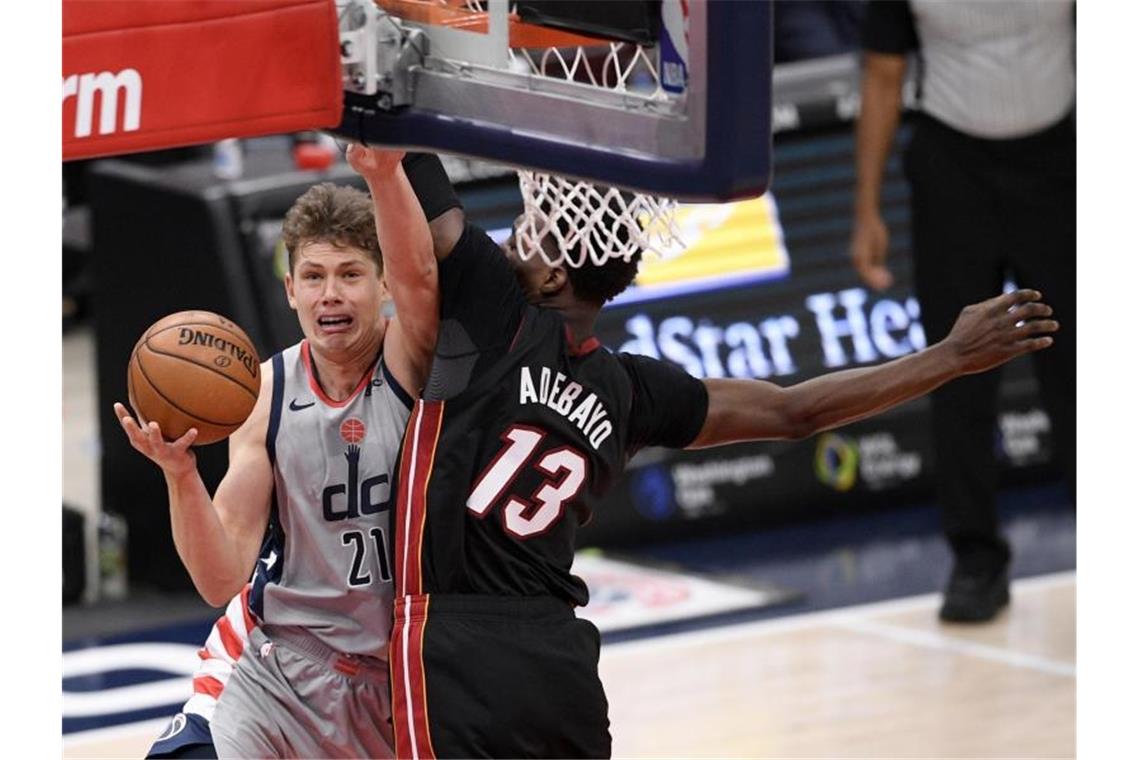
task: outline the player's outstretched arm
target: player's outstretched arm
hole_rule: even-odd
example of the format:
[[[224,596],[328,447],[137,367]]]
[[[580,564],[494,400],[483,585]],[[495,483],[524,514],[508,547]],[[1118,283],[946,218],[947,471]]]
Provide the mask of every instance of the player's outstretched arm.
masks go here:
[[[708,413],[701,431],[688,448],[700,448],[741,441],[769,439],[797,439],[862,419],[922,395],[959,376],[986,371],[1020,355],[1047,348],[1053,342],[1049,334],[1059,329],[1049,306],[1040,302],[1041,294],[1033,290],[1019,290],[964,308],[949,335],[942,341],[922,351],[873,367],[838,371],[786,388],[765,381],[712,379],[704,381],[709,393]]]
[[[213,606],[222,606],[248,582],[267,526],[273,485],[271,468],[264,444],[271,396],[272,369],[268,362],[262,365],[262,389],[253,411],[244,424],[229,437],[229,466],[212,499],[197,469],[195,456],[190,447],[198,434],[194,428],[174,442],[164,441],[158,423],[143,421],[141,427],[122,404],[115,403],[115,412],[133,447],[155,462],[162,469],[167,485],[173,537],[179,555],[203,599]]]
[[[438,333],[439,298],[437,262],[434,254],[432,237],[426,218],[401,164],[404,153],[400,151],[369,148],[356,144],[349,146],[347,157],[350,164],[367,182],[373,202],[379,243],[383,258],[386,283],[395,303],[396,317],[385,341],[385,357],[390,369],[405,388],[420,389],[425,380]]]

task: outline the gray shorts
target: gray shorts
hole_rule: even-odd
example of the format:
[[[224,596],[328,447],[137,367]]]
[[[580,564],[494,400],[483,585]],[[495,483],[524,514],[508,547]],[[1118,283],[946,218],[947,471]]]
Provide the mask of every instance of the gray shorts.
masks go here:
[[[219,699],[211,727],[218,758],[394,758],[387,662],[374,658],[345,656],[332,650],[302,628],[271,626],[250,631],[250,645],[244,649]]]

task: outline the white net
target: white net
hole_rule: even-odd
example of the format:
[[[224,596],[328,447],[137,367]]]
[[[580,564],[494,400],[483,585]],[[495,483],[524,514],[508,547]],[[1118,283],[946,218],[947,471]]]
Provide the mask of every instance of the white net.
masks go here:
[[[544,173],[523,170],[518,173],[524,207],[523,216],[514,229],[519,253],[524,259],[538,254],[549,264],[579,267],[589,264],[598,266],[615,257],[628,261],[639,251],[662,257],[675,253],[683,244],[674,222],[675,200],[603,186]],[[548,238],[554,244],[544,247],[542,241]]]
[[[615,257],[628,261],[640,251],[651,257],[670,257],[685,248],[674,222],[675,200],[524,169],[518,173],[525,211],[515,231],[519,254],[526,259],[538,254],[552,265],[565,264],[569,266],[600,265]],[[507,70],[497,72],[496,82],[504,75],[518,77],[527,89],[542,89],[545,84],[572,83],[573,91],[557,90],[562,96],[603,98],[609,106],[640,112],[671,112],[685,101],[684,93],[665,90],[660,75],[660,47],[595,39],[589,44],[525,46],[545,39],[565,41],[566,37],[527,37],[528,42],[507,43]],[[450,16],[455,13],[486,16],[489,10],[486,0],[417,0],[402,4],[431,7]],[[477,72],[479,67],[445,57],[468,77]],[[401,5],[397,0],[375,0],[382,7]],[[513,1],[507,4],[512,14],[515,10]],[[591,40],[576,34],[571,39]],[[553,244],[545,247],[541,243],[547,239]]]
[[[661,86],[655,50],[628,43],[612,42],[600,46],[582,47],[529,49],[521,48],[509,50],[510,60],[518,67],[525,66],[528,73],[546,78],[574,81],[617,92],[635,94],[662,101],[670,97]]]
[[[660,46],[645,46],[628,42],[606,41],[598,39],[596,44],[559,47],[509,47],[507,51],[510,71],[551,80],[560,80],[587,84],[595,88],[637,97],[628,105],[639,109],[652,108],[683,99],[683,93],[669,92],[662,86],[660,71]],[[461,7],[470,13],[485,13],[487,9],[485,0],[434,0],[440,6]],[[511,13],[515,10],[513,1],[510,5]]]

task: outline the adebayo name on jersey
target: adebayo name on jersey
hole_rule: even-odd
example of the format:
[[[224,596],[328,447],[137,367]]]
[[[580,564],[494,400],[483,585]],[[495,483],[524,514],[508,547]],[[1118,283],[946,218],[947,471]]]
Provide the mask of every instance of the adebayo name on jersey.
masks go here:
[[[612,434],[613,426],[606,408],[594,392],[589,392],[579,401],[585,389],[581,384],[571,380],[561,372],[554,372],[548,367],[538,368],[536,382],[535,375],[527,365],[520,368],[519,405],[541,404],[561,415],[580,430],[595,450]]]

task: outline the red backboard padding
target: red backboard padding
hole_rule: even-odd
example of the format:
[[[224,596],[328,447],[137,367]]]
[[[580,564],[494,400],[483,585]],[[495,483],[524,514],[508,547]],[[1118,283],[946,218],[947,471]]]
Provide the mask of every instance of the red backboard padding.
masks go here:
[[[215,140],[330,127],[339,124],[343,102],[337,21],[334,0],[63,0],[63,160],[183,146]]]

